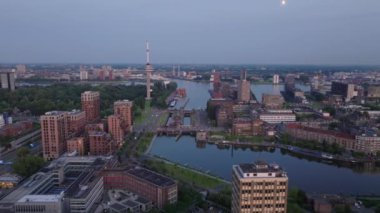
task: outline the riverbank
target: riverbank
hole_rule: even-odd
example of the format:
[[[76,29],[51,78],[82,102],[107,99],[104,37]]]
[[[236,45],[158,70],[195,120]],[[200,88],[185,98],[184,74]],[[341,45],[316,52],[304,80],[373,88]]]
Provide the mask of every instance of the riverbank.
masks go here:
[[[162,158],[158,156],[146,155],[151,159],[146,161],[148,166],[152,169],[157,171],[157,172],[165,174],[177,180],[190,184],[194,185],[200,188],[206,189],[206,190],[210,189],[214,189],[229,185],[230,182],[221,178],[213,176],[202,171],[199,171],[170,161],[166,159]]]

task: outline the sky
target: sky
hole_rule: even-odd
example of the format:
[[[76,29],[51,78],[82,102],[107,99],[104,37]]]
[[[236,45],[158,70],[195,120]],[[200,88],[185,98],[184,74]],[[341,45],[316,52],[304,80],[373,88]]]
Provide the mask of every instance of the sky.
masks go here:
[[[152,54],[151,59],[152,63],[222,64],[289,64],[338,65],[380,65],[380,0],[287,0],[287,5],[282,5],[280,0],[31,0],[0,0],[0,63],[145,63],[145,40],[149,40]]]

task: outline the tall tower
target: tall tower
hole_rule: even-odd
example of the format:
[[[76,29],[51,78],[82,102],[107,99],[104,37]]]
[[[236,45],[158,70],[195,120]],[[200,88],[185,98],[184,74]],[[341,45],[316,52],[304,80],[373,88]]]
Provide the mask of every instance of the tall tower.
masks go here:
[[[150,63],[150,54],[149,43],[150,42],[146,41],[146,64],[145,69],[147,78],[146,85],[147,88],[146,89],[147,91],[146,100],[150,100],[151,98],[151,94],[150,81],[151,75],[153,71],[153,67]]]
[[[86,121],[89,122],[95,122],[100,119],[100,93],[98,92],[90,91],[86,91],[81,94],[81,98],[82,110],[85,112],[86,116]]]
[[[243,102],[247,103],[249,102],[251,98],[251,94],[250,81],[247,80],[247,75],[246,71],[242,70],[240,74],[240,79],[238,83],[238,100],[239,102]]]

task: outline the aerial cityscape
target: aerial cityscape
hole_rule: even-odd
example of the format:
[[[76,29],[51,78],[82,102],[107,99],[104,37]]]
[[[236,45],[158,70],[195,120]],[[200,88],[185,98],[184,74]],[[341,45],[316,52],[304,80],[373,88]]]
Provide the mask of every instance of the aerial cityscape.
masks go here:
[[[380,41],[379,15],[380,1],[370,0],[366,3],[350,0],[344,4],[325,0],[314,1],[288,0],[230,2],[225,0],[208,2],[198,1],[180,3],[172,0],[127,2],[76,1],[58,2],[44,1],[6,1],[0,3],[0,24],[4,25],[0,45],[0,213],[83,213],[172,212],[293,213],[314,212],[319,213],[380,212]]]

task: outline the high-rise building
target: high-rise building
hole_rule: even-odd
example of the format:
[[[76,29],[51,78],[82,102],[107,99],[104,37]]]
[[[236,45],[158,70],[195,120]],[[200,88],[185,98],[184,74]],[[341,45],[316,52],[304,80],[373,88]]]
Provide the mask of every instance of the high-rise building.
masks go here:
[[[367,89],[367,97],[370,98],[380,98],[380,85],[369,85]]]
[[[0,72],[0,88],[2,89],[6,89],[10,91],[14,91],[15,89],[15,72]]]
[[[241,71],[241,74],[240,79],[238,83],[238,101],[243,102],[249,102],[251,98],[251,92],[250,85],[250,81],[246,80],[246,71]]]
[[[271,212],[286,213],[287,205],[288,178],[286,174],[282,169],[282,168],[275,164],[269,164],[259,161],[252,164],[247,164],[233,165],[232,172],[232,208],[231,206],[232,213],[252,213]]]
[[[122,129],[127,133],[131,132],[133,127],[133,125],[132,120],[133,122],[132,116],[132,112],[133,102],[128,100],[121,100],[114,102],[114,115],[118,115],[121,120]]]
[[[114,70],[109,70],[108,73],[108,80],[114,80],[113,71]]]
[[[109,155],[112,153],[113,149],[114,148],[112,139],[110,135],[105,132],[99,131],[92,131],[88,133],[89,141],[89,149],[90,155]]]
[[[357,95],[356,91],[355,90],[355,85],[341,82],[332,82],[331,91],[331,93],[335,95],[339,95],[347,102]]]
[[[150,54],[149,43],[147,40],[146,45],[146,60],[147,60],[145,68],[147,78],[146,79],[146,88],[147,92],[146,99],[149,100],[151,99],[151,75],[153,71],[153,67],[150,63]]]
[[[57,111],[52,111],[46,113],[40,117],[41,129],[41,135],[43,152],[43,156],[45,160],[52,160],[57,158],[66,151],[66,140],[68,136],[68,127],[67,112]]]
[[[86,116],[86,121],[89,122],[93,122],[98,120],[99,118],[100,120],[100,96],[99,92],[90,91],[86,91],[81,94],[81,98],[82,110],[85,112]]]
[[[279,75],[278,74],[274,74],[273,77],[273,84],[279,84]]]
[[[77,110],[73,110],[73,111],[68,112],[68,123],[69,133],[73,134],[75,135],[80,133],[83,132],[86,124],[86,116],[84,111]]]
[[[124,132],[121,125],[122,123],[122,122],[119,116],[115,115],[111,115],[107,117],[108,125],[108,132],[118,145],[121,145],[123,141],[124,137]]]
[[[285,92],[291,92],[295,90],[296,89],[295,84],[295,76],[292,74],[288,74],[287,76],[286,74],[285,81]]]
[[[80,79],[81,81],[86,80],[88,80],[88,71],[84,70],[80,70]]]
[[[26,74],[26,66],[22,64],[18,64],[20,65],[16,65],[16,77],[22,76],[22,75]]]

